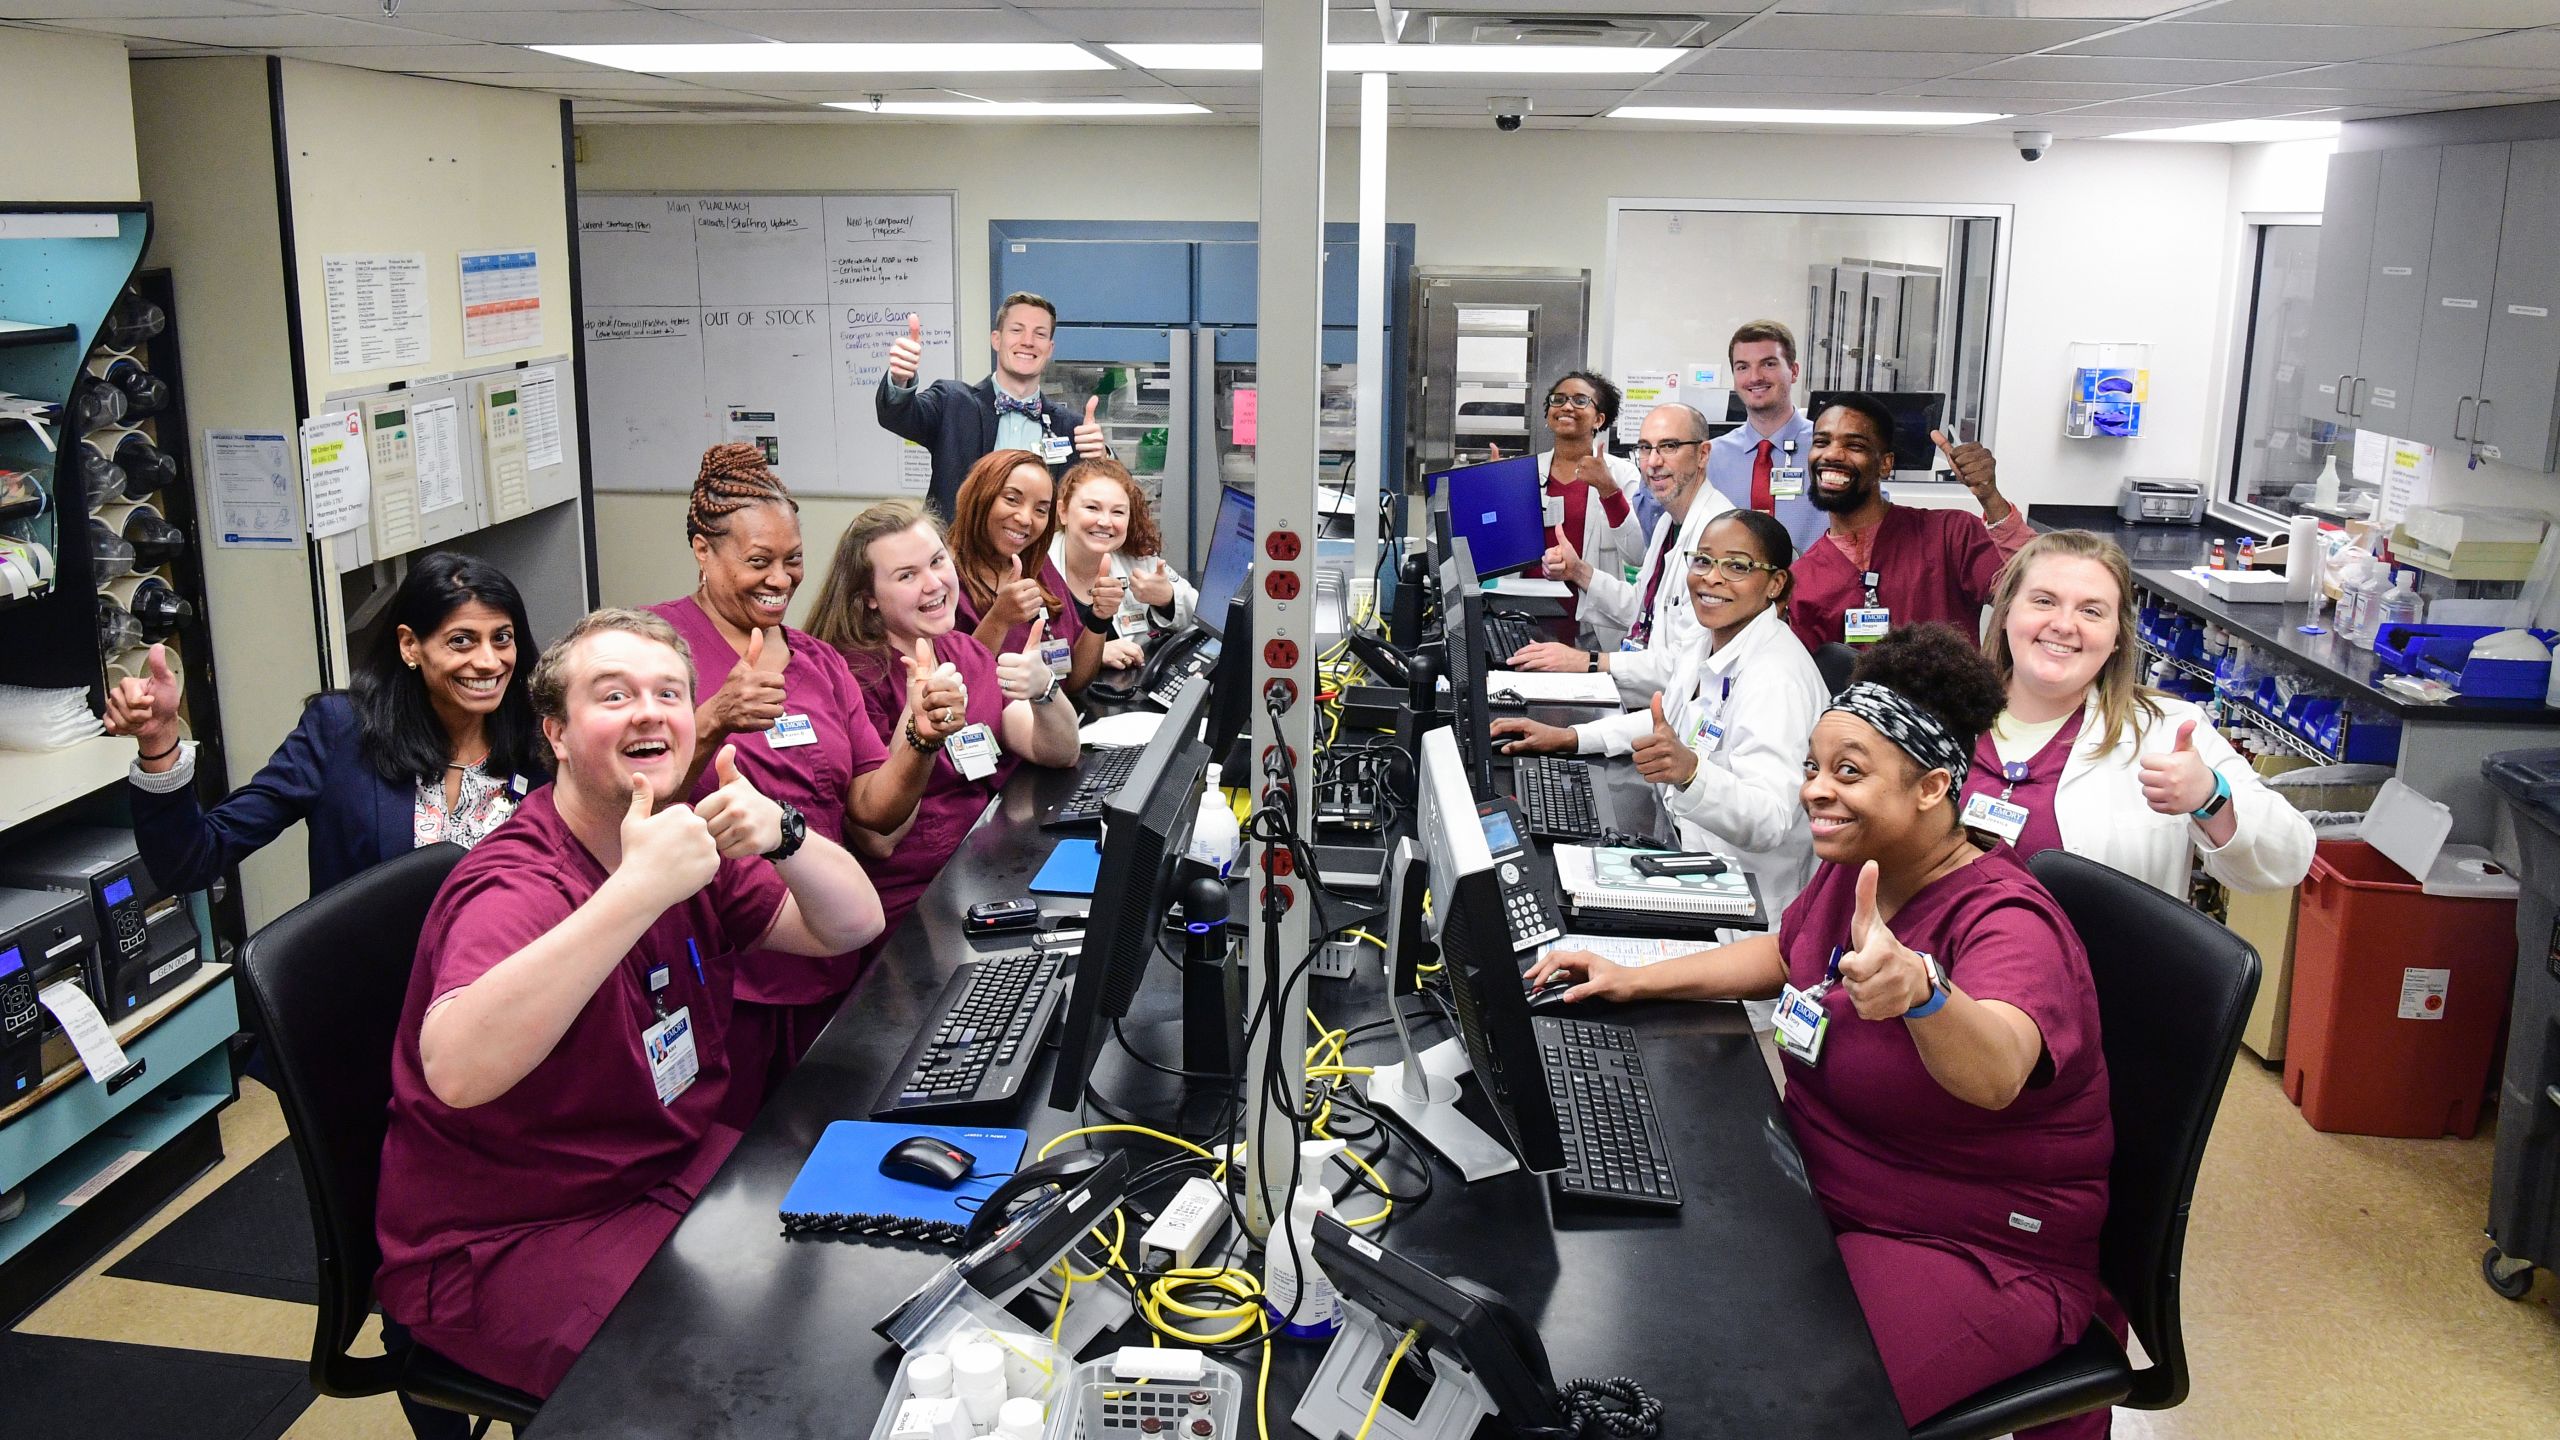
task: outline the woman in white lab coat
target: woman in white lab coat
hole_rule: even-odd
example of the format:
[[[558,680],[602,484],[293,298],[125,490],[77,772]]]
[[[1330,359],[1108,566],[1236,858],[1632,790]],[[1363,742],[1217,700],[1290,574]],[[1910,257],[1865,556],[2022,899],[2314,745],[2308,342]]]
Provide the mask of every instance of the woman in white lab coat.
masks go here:
[[[1619,388],[1593,371],[1571,371],[1557,380],[1547,396],[1543,418],[1557,446],[1536,459],[1546,497],[1563,512],[1563,541],[1601,573],[1621,577],[1644,562],[1649,533],[1633,504],[1643,485],[1640,472],[1631,460],[1609,454],[1607,447],[1621,401]],[[1582,616],[1600,650],[1614,650],[1625,637],[1625,625],[1611,626],[1595,613]]]
[[[1670,683],[1647,709],[1567,728],[1519,718],[1497,719],[1491,728],[1511,752],[1570,752],[1632,755],[1642,776],[1656,784],[1686,849],[1722,852],[1742,861],[1758,879],[1765,913],[1774,918],[1799,894],[1815,867],[1809,823],[1799,799],[1813,724],[1832,698],[1809,654],[1787,624],[1783,605],[1792,583],[1793,545],[1783,525],[1767,514],[1735,509],[1709,523],[1687,563],[1688,588],[1706,642],[1676,657]]]
[[[2288,889],[2302,882],[2314,855],[2314,835],[2309,821],[2268,787],[2195,705],[2141,685],[2137,649],[2127,619],[2133,603],[2131,568],[2117,544],[2087,531],[2061,531],[2039,536],[2007,563],[1995,592],[1985,649],[2006,686],[2007,705],[1993,729],[1981,737],[1966,788],[1966,822],[2011,844],[2022,858],[2053,847],[2088,856],[2183,900],[2193,855],[2221,883],[2243,892]]]

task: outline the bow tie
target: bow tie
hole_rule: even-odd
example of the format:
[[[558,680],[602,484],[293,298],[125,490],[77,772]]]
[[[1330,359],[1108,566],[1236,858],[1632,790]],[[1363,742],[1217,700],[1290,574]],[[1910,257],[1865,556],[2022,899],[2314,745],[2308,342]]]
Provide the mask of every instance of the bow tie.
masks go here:
[[[995,396],[996,413],[1000,416],[1009,413],[1019,414],[1036,421],[1041,417],[1042,409],[1037,398],[1024,399],[999,391]]]

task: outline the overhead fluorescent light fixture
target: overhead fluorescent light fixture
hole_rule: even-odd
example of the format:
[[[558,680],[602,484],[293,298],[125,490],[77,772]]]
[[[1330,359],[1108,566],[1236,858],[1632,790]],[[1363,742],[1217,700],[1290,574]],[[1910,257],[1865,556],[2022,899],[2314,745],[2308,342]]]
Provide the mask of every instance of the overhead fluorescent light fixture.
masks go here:
[[[1566,45],[1457,45],[1344,43],[1327,47],[1327,68],[1332,71],[1419,74],[1643,75],[1657,73],[1692,52],[1686,48],[1602,48]],[[1145,69],[1183,71],[1258,71],[1261,67],[1261,46],[1255,43],[1132,43],[1105,46],[1126,60]]]
[[[831,73],[836,74],[950,73],[1008,73],[1109,70],[1110,62],[1072,43],[750,43],[539,45],[524,47],[546,54],[643,74]]]
[[[2108,139],[2216,143],[2277,143],[2338,138],[2340,122],[2273,119],[2247,119],[2129,132],[2103,137]]]
[[[1064,101],[880,101],[829,102],[826,107],[866,114],[952,118],[1016,118],[1020,117],[1101,118],[1181,116],[1210,113],[1206,107],[1190,103],[1176,103],[1068,100]]]
[[[2010,119],[2011,114],[1992,112],[1912,111],[1853,109],[1692,107],[1686,106],[1624,106],[1611,111],[1606,118],[1722,124],[1834,126],[1962,126]]]

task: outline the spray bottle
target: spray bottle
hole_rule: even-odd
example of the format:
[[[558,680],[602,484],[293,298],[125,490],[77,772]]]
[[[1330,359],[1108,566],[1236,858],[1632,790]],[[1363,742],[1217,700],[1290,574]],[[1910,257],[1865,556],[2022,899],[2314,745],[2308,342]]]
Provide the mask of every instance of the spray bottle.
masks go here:
[[[1332,1197],[1324,1182],[1329,1159],[1347,1148],[1344,1140],[1307,1140],[1300,1144],[1300,1184],[1292,1196],[1285,1227],[1276,1227],[1265,1240],[1264,1303],[1276,1322],[1286,1318],[1285,1334],[1294,1338],[1319,1340],[1338,1332],[1343,1317],[1338,1293],[1316,1263],[1313,1252],[1314,1219],[1319,1215],[1333,1213]]]

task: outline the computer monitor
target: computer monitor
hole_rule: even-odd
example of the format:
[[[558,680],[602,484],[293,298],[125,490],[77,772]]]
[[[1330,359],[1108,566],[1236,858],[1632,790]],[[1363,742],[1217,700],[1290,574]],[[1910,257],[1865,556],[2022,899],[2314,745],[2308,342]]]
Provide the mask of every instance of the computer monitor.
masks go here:
[[[1544,487],[1535,457],[1521,456],[1426,474],[1426,485],[1445,500],[1451,537],[1470,540],[1480,580],[1517,572],[1539,565],[1548,543],[1544,516]]]
[[[1483,1388],[1488,1410],[1499,1415],[1502,1433],[1537,1434],[1560,1431],[1565,1424],[1549,1359],[1538,1332],[1503,1294],[1464,1278],[1438,1276],[1329,1216],[1317,1219],[1311,1236],[1316,1260],[1352,1311],[1374,1329],[1373,1340],[1383,1347],[1394,1336],[1410,1331],[1416,1338],[1415,1375],[1425,1393],[1444,1376],[1462,1374]],[[1339,1433],[1350,1426],[1379,1382],[1366,1375],[1343,1375],[1329,1385],[1325,1365],[1295,1415],[1309,1434]],[[1330,1423],[1307,1424],[1311,1400],[1322,1414],[1326,1398],[1331,1399]],[[1424,1358],[1444,1355],[1453,1363],[1445,1366]],[[1468,1433],[1463,1425],[1449,1433]]]
[[[1230,599],[1245,592],[1245,582],[1255,554],[1255,507],[1252,495],[1232,488],[1223,489],[1199,579],[1196,615],[1199,624],[1214,632],[1220,631],[1229,612]]]
[[[1231,748],[1250,732],[1253,707],[1252,596],[1240,590],[1229,602],[1219,626],[1221,634],[1219,654],[1209,677],[1210,692],[1207,704],[1207,728],[1203,736],[1209,758],[1223,763]],[[1241,776],[1233,783],[1243,783]]]
[[[1454,533],[1448,493],[1444,490],[1431,490],[1427,503],[1432,533],[1433,553],[1434,558],[1446,558],[1451,550]]]
[[[1943,428],[1946,397],[1942,392],[1868,392],[1895,417],[1895,472],[1929,472],[1937,468],[1938,454],[1930,432]],[[1812,392],[1806,414],[1809,420],[1817,423],[1823,411],[1843,395],[1855,392],[1819,390]]]
[[[1470,1066],[1523,1167],[1544,1173],[1562,1169],[1565,1157],[1508,924],[1502,888],[1452,732],[1437,728],[1423,735],[1419,771],[1419,830],[1426,842],[1432,911],[1430,926]]]
[[[1454,540],[1452,553],[1442,564],[1443,639],[1447,658],[1444,672],[1454,704],[1453,715],[1468,778],[1479,798],[1493,795],[1491,717],[1488,674],[1481,648],[1485,622],[1483,593],[1472,566],[1471,542],[1462,535]]]
[[[1104,801],[1101,850],[1085,938],[1070,990],[1049,1104],[1059,1110],[1077,1109],[1099,1049],[1105,1020],[1125,1017],[1153,958],[1162,915],[1173,900],[1173,869],[1187,848],[1208,753],[1195,737],[1210,686],[1197,675],[1185,683],[1124,784]]]

